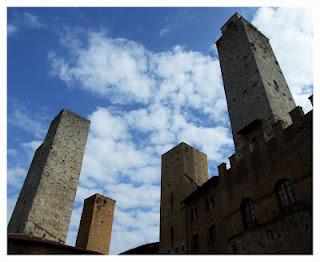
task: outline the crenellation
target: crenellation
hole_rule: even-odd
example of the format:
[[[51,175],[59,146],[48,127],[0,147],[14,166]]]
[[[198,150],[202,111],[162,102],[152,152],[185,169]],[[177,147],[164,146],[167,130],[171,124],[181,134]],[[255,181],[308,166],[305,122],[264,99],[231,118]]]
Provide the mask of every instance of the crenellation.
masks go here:
[[[293,125],[299,125],[303,120],[304,113],[302,107],[298,106],[296,107],[291,111],[289,113],[293,123]]]

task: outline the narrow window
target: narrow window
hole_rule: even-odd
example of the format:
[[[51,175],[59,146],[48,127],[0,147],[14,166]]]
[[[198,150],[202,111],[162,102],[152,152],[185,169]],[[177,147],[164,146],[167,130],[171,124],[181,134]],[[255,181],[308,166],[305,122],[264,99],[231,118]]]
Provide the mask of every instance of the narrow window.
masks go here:
[[[289,180],[285,179],[286,180],[281,180],[277,183],[276,188],[280,202],[282,207],[287,207],[293,204],[294,204],[295,201],[292,188],[289,182]]]
[[[199,249],[199,235],[197,234],[193,236],[192,241],[192,251],[195,253],[197,253]]]
[[[191,210],[191,219],[192,221],[196,221],[197,217],[197,211],[196,207],[192,207]]]
[[[208,230],[209,242],[210,243],[212,244],[212,242],[213,244],[216,238],[216,227],[215,225],[211,225]]]
[[[172,226],[170,232],[171,246],[175,245],[174,244],[174,229]]]
[[[174,207],[173,203],[174,201],[173,196],[173,192],[171,192],[170,197],[170,202],[171,210],[173,210],[173,205]]]
[[[207,198],[206,201],[206,210],[207,210],[209,211],[214,209],[214,200],[213,196],[210,196],[210,198]]]
[[[278,89],[280,89],[278,84],[277,81],[273,80],[274,84],[274,87],[277,92],[280,90]]]
[[[274,237],[272,229],[270,229],[266,231],[267,235],[268,241],[270,241],[274,240]]]
[[[254,203],[252,199],[245,199],[242,204],[241,206],[242,214],[244,222],[244,224],[245,228],[249,227],[255,224],[256,220],[255,215],[255,210]]]

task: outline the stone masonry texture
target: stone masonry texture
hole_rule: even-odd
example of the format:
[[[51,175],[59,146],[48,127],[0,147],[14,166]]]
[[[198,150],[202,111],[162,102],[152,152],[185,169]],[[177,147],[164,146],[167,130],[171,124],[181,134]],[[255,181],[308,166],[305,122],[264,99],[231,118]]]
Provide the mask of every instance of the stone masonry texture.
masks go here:
[[[203,184],[208,178],[208,171],[207,156],[190,146],[184,143],[181,143],[166,153],[162,155],[161,182],[161,196],[160,219],[160,253],[184,253],[186,248],[185,237],[185,211],[181,209],[180,202],[199,186]]]
[[[61,243],[65,242],[69,225],[80,173],[82,161],[90,123],[90,121],[68,110],[64,109],[55,117],[51,124],[45,139],[36,151],[28,172],[8,226],[8,233],[21,233]]]
[[[289,89],[267,38],[236,12],[221,29],[223,35],[217,42],[222,73],[236,151],[230,158],[230,169],[223,163],[218,166],[219,175],[208,179],[207,160],[204,154],[183,143],[179,144],[162,156],[160,226],[160,253],[180,254],[312,254],[312,110],[305,115],[301,107],[296,107]],[[291,200],[290,205],[283,206],[279,186],[284,180],[290,188]],[[243,206],[250,198],[251,214],[254,218],[251,224],[246,223]]]
[[[77,238],[76,243],[76,247],[97,252],[104,254],[108,254],[111,240],[112,227],[115,204],[114,200],[106,197],[99,194],[96,194],[86,199],[85,199]]]
[[[221,68],[231,124],[236,150],[237,150],[247,143],[252,137],[247,137],[238,133],[242,129],[257,119],[261,120],[265,131],[265,136],[270,136],[271,128],[276,121],[281,120],[287,127],[291,122],[289,112],[296,107],[292,96],[278,62],[274,54],[268,39],[260,32],[240,15],[236,12],[221,29],[222,35],[216,43],[218,48],[219,58]]]

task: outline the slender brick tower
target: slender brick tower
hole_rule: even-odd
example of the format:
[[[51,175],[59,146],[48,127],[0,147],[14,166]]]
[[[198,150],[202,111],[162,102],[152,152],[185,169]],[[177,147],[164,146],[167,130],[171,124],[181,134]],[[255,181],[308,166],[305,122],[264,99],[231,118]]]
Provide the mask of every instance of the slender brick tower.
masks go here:
[[[255,127],[259,126],[264,130],[266,138],[272,135],[271,127],[276,122],[280,120],[286,126],[292,123],[289,112],[295,108],[295,103],[292,96],[278,62],[274,54],[268,39],[240,15],[236,13],[221,27],[222,35],[216,43],[218,50],[224,85],[236,151],[247,143],[255,144],[255,133],[251,132]]]
[[[8,227],[8,233],[22,233],[62,243],[65,242],[72,211],[75,196],[86,142],[90,123],[90,121],[68,110],[64,109],[53,120],[44,141],[36,151],[34,156],[11,218]]]
[[[86,199],[85,199],[77,238],[76,243],[76,247],[87,249],[92,251],[96,251],[103,254],[108,254],[111,240],[112,227],[114,210],[115,206],[115,200],[112,199],[99,194],[96,194]]]
[[[181,207],[181,201],[185,199],[192,192],[199,186],[208,180],[208,169],[207,156],[203,153],[184,143],[181,143],[162,155],[161,180],[161,192],[160,215],[160,253],[172,253],[177,254],[186,252],[186,216],[185,211]]]

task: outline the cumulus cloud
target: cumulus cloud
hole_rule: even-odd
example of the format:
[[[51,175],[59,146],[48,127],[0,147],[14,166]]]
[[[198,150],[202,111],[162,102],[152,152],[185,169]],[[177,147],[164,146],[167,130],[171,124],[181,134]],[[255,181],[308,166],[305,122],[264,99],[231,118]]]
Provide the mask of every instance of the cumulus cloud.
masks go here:
[[[36,150],[42,143],[42,141],[38,140],[34,140],[29,142],[24,142],[19,145],[26,151],[26,152],[30,160],[31,160]]]
[[[159,241],[159,215],[161,155],[179,142],[184,141],[206,153],[209,160],[209,165],[214,167],[210,174],[216,174],[216,164],[226,159],[232,153],[233,144],[229,127],[227,109],[218,60],[200,52],[192,51],[178,45],[165,52],[154,52],[135,42],[122,38],[112,38],[102,31],[74,32],[70,30],[61,35],[61,45],[68,55],[64,57],[56,51],[49,51],[48,58],[51,64],[51,75],[57,77],[70,88],[78,88],[102,97],[112,105],[108,107],[98,107],[88,116],[91,121],[91,126],[86,147],[67,243],[73,244],[77,233],[84,199],[97,192],[113,198],[117,200],[110,253],[115,254],[148,242]],[[290,12],[280,8],[259,8],[252,22],[269,37],[289,84],[298,103],[311,92],[312,80],[312,60],[309,53],[303,55],[302,51],[311,43],[312,33],[309,19],[303,18],[309,14],[303,9]],[[15,120],[13,124],[27,132],[37,130],[38,137],[43,136],[43,124],[35,118],[25,117],[24,110],[18,110],[11,112],[11,118]],[[20,145],[27,150],[36,148],[37,140]],[[11,170],[13,180],[20,181],[22,170]],[[304,57],[303,63],[293,56],[289,52],[297,53],[297,57]],[[290,48],[282,43],[283,36],[285,42],[290,44]],[[303,22],[298,25],[298,13]],[[294,33],[302,37],[298,41]],[[279,27],[284,34],[278,35]],[[295,71],[300,66],[299,74]],[[290,71],[294,67],[294,73]]]

